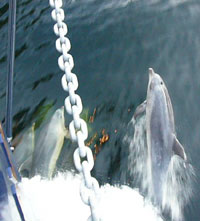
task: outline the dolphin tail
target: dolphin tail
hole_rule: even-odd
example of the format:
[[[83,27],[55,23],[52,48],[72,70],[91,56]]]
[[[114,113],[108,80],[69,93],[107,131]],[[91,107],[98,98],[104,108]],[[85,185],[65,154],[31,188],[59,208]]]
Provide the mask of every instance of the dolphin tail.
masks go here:
[[[179,156],[184,160],[186,161],[187,160],[187,156],[186,155],[183,147],[178,140],[174,134],[174,139],[173,150],[175,154]]]

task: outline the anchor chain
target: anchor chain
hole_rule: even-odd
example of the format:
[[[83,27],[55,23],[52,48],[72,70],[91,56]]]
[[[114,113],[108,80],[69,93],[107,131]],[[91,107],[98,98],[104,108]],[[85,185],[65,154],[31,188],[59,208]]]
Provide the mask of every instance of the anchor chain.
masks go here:
[[[56,41],[56,48],[62,55],[58,59],[58,64],[61,70],[65,72],[62,77],[61,82],[63,89],[69,93],[69,96],[65,100],[65,108],[68,114],[72,115],[73,119],[69,126],[70,135],[72,140],[78,143],[78,147],[74,153],[74,163],[76,168],[82,176],[82,179],[80,187],[80,195],[84,203],[90,206],[91,214],[88,220],[97,221],[101,220],[97,214],[97,201],[98,195],[99,185],[96,179],[91,176],[91,171],[94,165],[94,161],[91,149],[85,145],[85,141],[88,136],[88,131],[86,122],[82,119],[80,117],[83,108],[81,99],[79,95],[75,93],[78,87],[78,81],[77,76],[70,71],[73,69],[74,65],[73,57],[67,52],[71,49],[71,45],[69,39],[65,36],[68,31],[67,25],[63,22],[65,17],[64,10],[60,7],[62,7],[62,0],[49,0],[49,4],[53,9],[51,15],[53,19],[56,23],[54,26],[54,33],[59,37]]]

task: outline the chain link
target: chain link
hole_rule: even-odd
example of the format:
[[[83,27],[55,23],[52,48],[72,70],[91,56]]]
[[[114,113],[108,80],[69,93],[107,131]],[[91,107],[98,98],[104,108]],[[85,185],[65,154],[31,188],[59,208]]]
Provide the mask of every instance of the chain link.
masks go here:
[[[91,215],[88,220],[96,221],[100,221],[97,211],[97,201],[98,195],[99,185],[96,179],[91,176],[91,171],[94,165],[94,161],[92,152],[90,148],[85,145],[85,141],[88,136],[88,131],[86,122],[82,119],[80,117],[83,108],[82,103],[80,96],[75,93],[78,87],[78,80],[76,75],[70,71],[74,68],[74,64],[73,57],[67,52],[71,49],[71,45],[69,39],[65,36],[68,31],[67,25],[63,22],[65,17],[64,10],[61,8],[63,4],[61,0],[49,0],[49,4],[53,9],[51,15],[53,19],[56,23],[54,26],[54,33],[59,37],[56,41],[56,48],[62,55],[58,59],[58,64],[61,70],[66,73],[62,77],[61,82],[63,89],[69,93],[69,95],[65,100],[65,108],[68,114],[72,115],[73,119],[69,126],[70,135],[72,140],[78,142],[78,147],[74,153],[74,163],[76,168],[82,175],[82,180],[80,188],[80,195],[83,202],[89,206],[91,211]]]
[[[73,91],[77,90],[78,86],[78,81],[76,75],[72,73],[70,76],[71,77],[70,81],[69,79],[67,83],[67,74],[64,74],[62,78],[61,82],[63,89],[63,90],[68,91],[69,91],[69,87],[73,89],[71,90],[75,90]]]

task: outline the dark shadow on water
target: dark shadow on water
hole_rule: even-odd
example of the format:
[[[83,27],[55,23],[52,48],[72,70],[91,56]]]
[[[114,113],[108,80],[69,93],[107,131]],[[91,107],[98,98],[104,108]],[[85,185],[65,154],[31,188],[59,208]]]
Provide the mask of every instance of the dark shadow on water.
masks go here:
[[[25,50],[27,50],[28,47],[26,43],[24,43],[21,47],[15,50],[15,58],[16,58],[22,54]]]
[[[1,7],[0,8],[0,17],[4,15],[6,13],[7,13],[9,6],[7,2],[6,4]]]
[[[42,83],[43,83],[47,82],[51,80],[53,76],[53,73],[49,73],[51,74],[48,74],[45,76],[41,78],[33,83],[32,90],[34,90]]]
[[[31,112],[30,108],[25,108],[14,115],[13,120],[13,138],[18,134],[24,129],[28,127],[34,122],[35,122],[35,130],[40,127],[40,126],[45,120],[49,113],[49,112],[54,106],[56,102],[55,100],[50,102],[46,102],[47,99],[45,98],[39,102]]]
[[[30,109],[31,108],[24,108],[24,109],[15,114],[13,118],[13,137],[17,136],[15,135],[19,133],[19,131],[23,130],[27,124],[26,122],[28,117],[28,113]]]

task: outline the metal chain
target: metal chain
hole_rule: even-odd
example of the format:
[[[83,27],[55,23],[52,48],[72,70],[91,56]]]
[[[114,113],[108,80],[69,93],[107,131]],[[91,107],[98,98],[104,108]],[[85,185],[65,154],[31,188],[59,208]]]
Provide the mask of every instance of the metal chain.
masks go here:
[[[80,188],[80,194],[83,202],[89,206],[90,206],[91,214],[88,220],[97,221],[101,220],[97,214],[97,206],[96,206],[99,187],[97,180],[91,176],[91,171],[94,165],[94,161],[91,149],[85,145],[85,141],[88,136],[88,131],[86,122],[80,118],[80,114],[83,108],[82,103],[80,96],[75,93],[78,87],[78,83],[77,76],[73,73],[71,71],[74,65],[73,57],[67,52],[70,50],[71,46],[69,39],[64,36],[68,33],[67,25],[63,21],[65,16],[62,8],[62,0],[49,0],[49,3],[53,10],[51,14],[53,20],[57,22],[54,26],[54,30],[55,34],[59,37],[56,41],[56,48],[62,55],[58,59],[58,64],[61,70],[65,72],[61,80],[62,88],[70,94],[65,100],[65,107],[68,114],[73,115],[73,119],[69,126],[70,135],[72,140],[78,142],[78,147],[74,153],[74,163],[77,170],[81,173],[83,178]],[[83,160],[84,157],[87,160]]]

